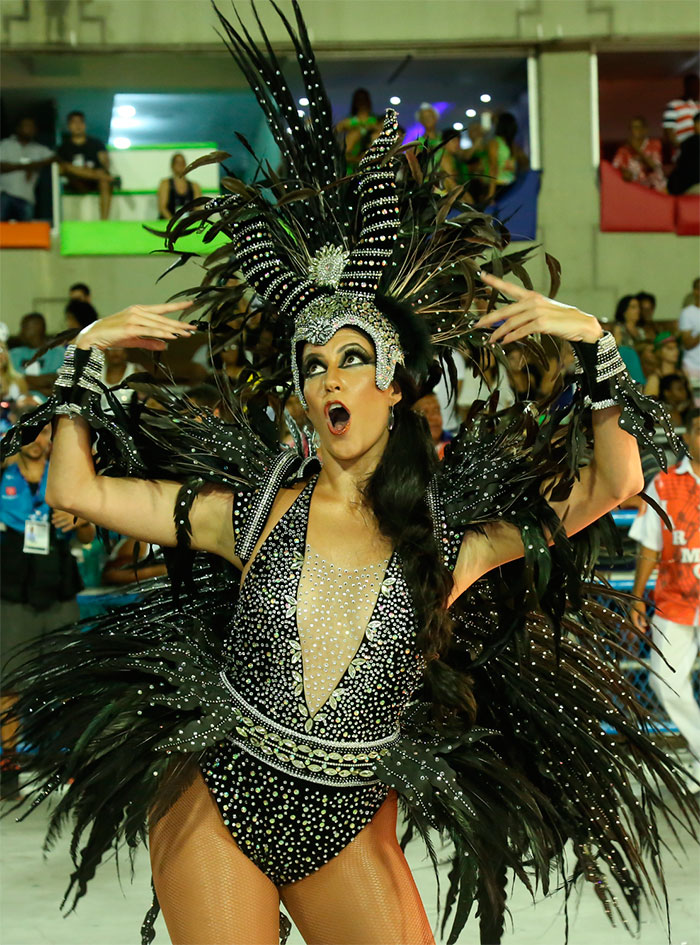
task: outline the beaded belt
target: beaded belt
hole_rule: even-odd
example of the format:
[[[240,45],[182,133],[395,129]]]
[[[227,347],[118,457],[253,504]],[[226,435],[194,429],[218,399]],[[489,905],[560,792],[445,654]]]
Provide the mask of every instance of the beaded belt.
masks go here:
[[[233,687],[222,670],[219,677],[231,695],[233,704],[239,715],[232,733],[227,738],[261,761],[285,773],[321,784],[352,787],[378,783],[374,770],[374,762],[388,751],[389,747],[398,740],[400,734],[398,729],[388,737],[375,742],[333,742],[290,729],[272,720],[247,702]]]

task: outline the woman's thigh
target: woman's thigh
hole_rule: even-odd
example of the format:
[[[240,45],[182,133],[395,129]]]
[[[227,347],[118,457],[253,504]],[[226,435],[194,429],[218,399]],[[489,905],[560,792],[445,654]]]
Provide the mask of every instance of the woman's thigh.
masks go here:
[[[434,940],[426,914],[408,864],[396,838],[397,795],[392,791],[370,823],[335,857],[311,875],[281,889],[281,899],[308,945],[434,945]]]
[[[150,856],[155,889],[173,945],[277,945],[279,930],[279,894],[273,883],[239,848],[230,834],[202,777],[199,773],[193,782],[176,802],[151,828],[149,838]]]

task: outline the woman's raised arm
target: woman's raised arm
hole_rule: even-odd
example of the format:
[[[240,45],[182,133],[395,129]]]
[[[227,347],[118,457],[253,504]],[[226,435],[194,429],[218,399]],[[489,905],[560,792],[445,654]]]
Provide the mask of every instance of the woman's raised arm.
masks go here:
[[[47,488],[47,501],[52,507],[63,509],[104,527],[136,539],[167,546],[176,545],[174,513],[180,484],[172,481],[97,476],[92,457],[89,429],[83,418],[62,416],[56,422]],[[78,348],[140,347],[152,350],[163,350],[171,339],[190,335],[194,330],[192,326],[167,318],[167,314],[187,308],[190,303],[173,303],[164,305],[135,306],[93,323],[81,332],[76,343]],[[195,500],[190,513],[193,549],[213,552],[239,565],[234,552],[232,520],[233,494],[221,486],[204,490]]]
[[[91,453],[89,429],[85,421],[80,418],[60,417],[56,423],[49,469],[46,497],[50,507],[63,509],[103,527],[142,541],[173,547],[176,543],[174,512],[180,484],[172,481],[98,476],[95,471]],[[191,547],[215,553],[236,564],[232,523],[233,492],[222,488],[211,487],[196,498],[190,513],[192,534]]]
[[[593,455],[591,463],[582,469],[566,500],[548,502],[562,522],[567,535],[573,535],[618,506],[621,502],[642,490],[644,485],[640,456],[635,438],[620,426],[620,407],[611,406],[593,410]],[[595,343],[604,333],[597,319],[571,306],[567,306],[484,273],[481,278],[489,285],[515,296],[517,301],[480,318],[474,327],[497,325],[491,336],[491,343],[517,341],[534,332],[542,332],[574,342]],[[481,576],[496,567],[523,556],[524,548],[519,529],[509,523],[500,521],[486,525],[484,534],[468,533],[463,540],[454,574],[456,597]],[[546,498],[551,489],[552,483],[543,483],[541,491]]]

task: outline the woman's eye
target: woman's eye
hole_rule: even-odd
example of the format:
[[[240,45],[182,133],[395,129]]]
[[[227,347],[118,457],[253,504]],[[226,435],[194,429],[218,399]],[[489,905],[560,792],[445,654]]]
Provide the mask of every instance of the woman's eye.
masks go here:
[[[311,361],[305,366],[304,373],[306,377],[310,377],[322,372],[323,366],[317,361]]]
[[[359,364],[357,363],[366,364],[370,361],[365,352],[356,351],[350,351],[346,353],[344,360],[344,364]]]

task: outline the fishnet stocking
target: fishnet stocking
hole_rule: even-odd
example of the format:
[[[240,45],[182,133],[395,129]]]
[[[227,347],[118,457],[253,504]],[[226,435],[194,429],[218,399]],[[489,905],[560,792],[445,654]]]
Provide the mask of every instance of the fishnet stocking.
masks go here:
[[[433,935],[408,864],[396,838],[397,795],[392,791],[373,819],[339,854],[310,876],[282,888],[280,896],[307,945],[434,945]]]
[[[276,887],[238,847],[224,824],[215,802],[199,773],[191,785],[161,819],[151,827],[149,841],[151,864],[155,888],[173,945],[279,945],[279,896]]]

